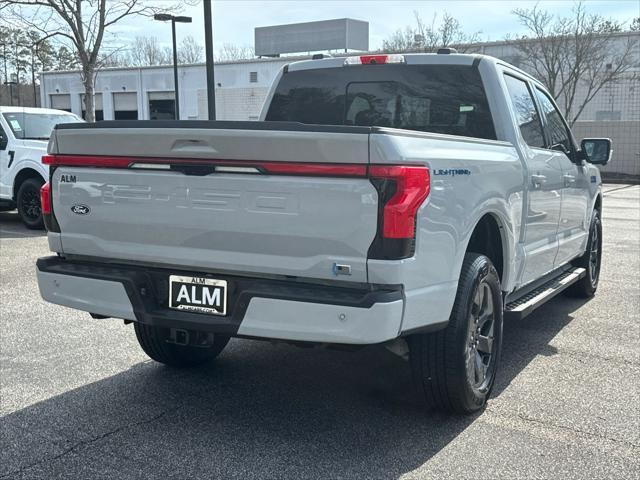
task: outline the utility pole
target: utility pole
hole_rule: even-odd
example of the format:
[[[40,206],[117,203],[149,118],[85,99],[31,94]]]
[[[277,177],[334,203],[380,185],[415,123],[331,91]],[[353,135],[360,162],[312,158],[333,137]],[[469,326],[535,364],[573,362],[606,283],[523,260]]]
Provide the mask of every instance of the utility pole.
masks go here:
[[[212,10],[212,0],[203,0],[204,10],[205,44],[206,68],[207,95],[208,111],[208,120],[216,120],[215,93],[214,57],[213,52]]]

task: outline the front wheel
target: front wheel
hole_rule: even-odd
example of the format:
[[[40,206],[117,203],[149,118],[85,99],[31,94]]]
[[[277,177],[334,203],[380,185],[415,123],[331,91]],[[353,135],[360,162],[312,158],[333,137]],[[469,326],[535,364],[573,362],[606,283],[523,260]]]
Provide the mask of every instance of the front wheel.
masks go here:
[[[498,274],[490,260],[485,256],[473,253],[467,253],[464,260],[454,305],[448,325],[445,329],[431,333],[414,335],[409,338],[410,358],[414,382],[419,392],[429,407],[455,413],[472,413],[484,407],[494,384],[501,349],[503,313],[501,288]]]
[[[136,336],[141,347],[150,358],[158,362],[174,367],[193,367],[211,361],[219,355],[231,339],[227,336],[180,330],[178,336],[168,328],[157,327],[137,322],[134,322]]]
[[[30,229],[43,229],[44,225],[40,201],[40,189],[44,182],[39,178],[28,178],[19,187],[16,200],[18,212],[21,219],[25,226]]]

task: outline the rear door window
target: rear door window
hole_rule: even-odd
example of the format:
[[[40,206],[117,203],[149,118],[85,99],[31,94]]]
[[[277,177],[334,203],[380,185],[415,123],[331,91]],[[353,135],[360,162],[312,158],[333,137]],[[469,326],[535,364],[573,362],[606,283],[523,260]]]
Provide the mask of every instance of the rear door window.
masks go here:
[[[266,121],[290,121],[312,124],[378,126],[490,139],[496,138],[493,122],[479,72],[471,66],[431,65],[359,65],[314,70],[294,71],[284,74],[277,88],[266,116]]]
[[[539,148],[545,148],[545,142],[541,120],[536,107],[532,96],[526,82],[510,75],[504,75],[505,80],[510,100],[516,116],[516,120],[521,133],[524,140],[529,146]]]

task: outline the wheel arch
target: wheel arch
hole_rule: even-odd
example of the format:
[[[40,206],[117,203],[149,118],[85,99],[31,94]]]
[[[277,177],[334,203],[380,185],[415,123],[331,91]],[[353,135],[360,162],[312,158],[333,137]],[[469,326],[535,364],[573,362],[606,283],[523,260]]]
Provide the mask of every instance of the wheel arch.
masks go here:
[[[509,242],[506,224],[500,214],[496,212],[491,211],[485,213],[478,219],[473,228],[466,246],[465,253],[473,252],[487,256],[493,263],[498,273],[502,286],[506,285],[510,279],[510,272],[509,267],[512,262],[512,256],[508,248]]]
[[[593,207],[593,209],[597,210],[601,215],[602,211],[602,193],[598,193],[596,196]]]
[[[17,194],[20,187],[24,181],[30,178],[38,178],[45,182],[47,181],[40,172],[33,168],[29,167],[25,167],[18,172],[14,179],[12,195],[13,200],[16,201],[17,199]]]

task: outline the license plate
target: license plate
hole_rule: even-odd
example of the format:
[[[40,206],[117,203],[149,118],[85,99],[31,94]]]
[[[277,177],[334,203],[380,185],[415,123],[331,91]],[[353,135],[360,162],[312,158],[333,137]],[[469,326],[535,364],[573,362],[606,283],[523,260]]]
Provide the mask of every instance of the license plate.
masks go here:
[[[227,291],[227,281],[200,277],[170,275],[169,280],[169,307],[173,309],[201,313],[217,315],[226,315]]]

